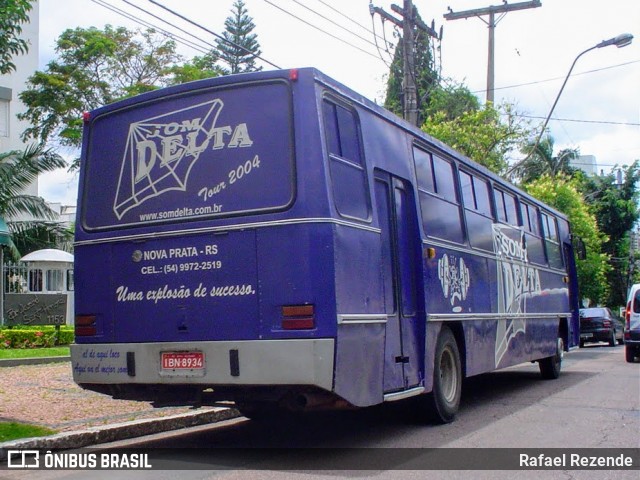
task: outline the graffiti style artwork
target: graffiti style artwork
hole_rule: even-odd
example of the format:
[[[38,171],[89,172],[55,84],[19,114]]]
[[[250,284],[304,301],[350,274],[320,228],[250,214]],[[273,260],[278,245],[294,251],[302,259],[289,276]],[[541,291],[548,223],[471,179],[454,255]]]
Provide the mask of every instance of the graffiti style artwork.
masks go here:
[[[529,264],[527,250],[523,231],[506,225],[494,224],[493,229],[494,250],[496,254],[497,263],[498,313],[503,314],[512,314],[513,318],[499,319],[497,328],[495,356],[495,363],[497,367],[508,349],[510,342],[520,333],[526,333],[526,318],[519,318],[526,313],[527,299],[541,294],[542,290],[541,286],[539,270]]]
[[[456,306],[456,301],[461,302],[465,300],[470,287],[471,279],[469,270],[466,265],[463,258],[457,259],[456,257],[445,254],[438,262],[438,274],[444,296],[448,299],[454,312],[459,313],[462,309],[461,305]]]

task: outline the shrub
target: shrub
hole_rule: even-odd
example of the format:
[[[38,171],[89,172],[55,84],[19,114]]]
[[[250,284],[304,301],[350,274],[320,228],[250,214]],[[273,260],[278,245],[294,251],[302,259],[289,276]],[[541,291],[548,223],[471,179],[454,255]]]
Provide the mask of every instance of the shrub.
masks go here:
[[[31,327],[25,328],[18,326],[11,328],[4,328],[0,330],[0,349],[13,348],[30,348],[51,347],[55,345],[67,345],[73,342],[74,338],[74,331],[72,327],[61,327],[58,334],[54,327],[45,327],[35,328]]]

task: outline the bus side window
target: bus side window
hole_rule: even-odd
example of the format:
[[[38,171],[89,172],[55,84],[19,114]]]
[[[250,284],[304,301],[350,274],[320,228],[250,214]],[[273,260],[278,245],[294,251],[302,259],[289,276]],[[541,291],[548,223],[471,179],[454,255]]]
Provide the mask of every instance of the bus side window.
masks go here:
[[[422,222],[425,233],[430,236],[458,243],[464,243],[464,234],[461,214],[456,192],[457,188],[453,164],[447,160],[436,156],[419,148],[414,147],[414,160],[418,184],[418,190],[421,209]]]
[[[528,256],[529,260],[537,264],[545,265],[547,262],[543,245],[543,240],[540,234],[540,219],[538,209],[533,206],[522,201],[520,202],[523,227],[525,231]]]
[[[507,192],[504,192],[498,189],[494,189],[494,194],[497,212],[497,219],[502,222],[508,224],[515,226],[519,226],[518,220],[515,197]]]
[[[555,217],[547,215],[546,213],[541,213],[543,231],[547,256],[550,266],[554,268],[562,269],[564,265],[560,244],[557,226]]]
[[[488,184],[485,180],[460,170],[459,175],[463,199],[464,209],[469,235],[469,241],[471,246],[489,251],[493,250],[493,218],[489,198],[489,189]]]
[[[358,124],[358,119],[355,112],[340,105],[325,100],[323,106],[324,124],[328,150],[332,185],[335,205],[341,216],[366,220],[370,219],[370,203]]]

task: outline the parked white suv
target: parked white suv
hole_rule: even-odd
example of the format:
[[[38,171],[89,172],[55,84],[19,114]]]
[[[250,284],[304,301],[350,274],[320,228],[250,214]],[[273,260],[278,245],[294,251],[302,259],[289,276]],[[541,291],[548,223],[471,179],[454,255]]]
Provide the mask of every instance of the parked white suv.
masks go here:
[[[626,361],[630,363],[633,362],[635,357],[640,357],[640,284],[635,284],[630,288],[626,309],[624,334],[625,352]]]

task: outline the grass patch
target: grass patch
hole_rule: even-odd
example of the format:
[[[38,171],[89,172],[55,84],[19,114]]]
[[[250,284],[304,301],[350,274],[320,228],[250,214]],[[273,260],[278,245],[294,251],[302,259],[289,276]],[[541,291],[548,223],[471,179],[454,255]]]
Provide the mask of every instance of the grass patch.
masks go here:
[[[32,425],[13,422],[0,422],[0,442],[3,442],[17,439],[50,435],[57,433],[56,431],[43,427]]]
[[[70,350],[68,346],[64,347],[37,348],[23,349],[0,349],[0,359],[17,359],[24,358],[66,356],[70,356]]]

